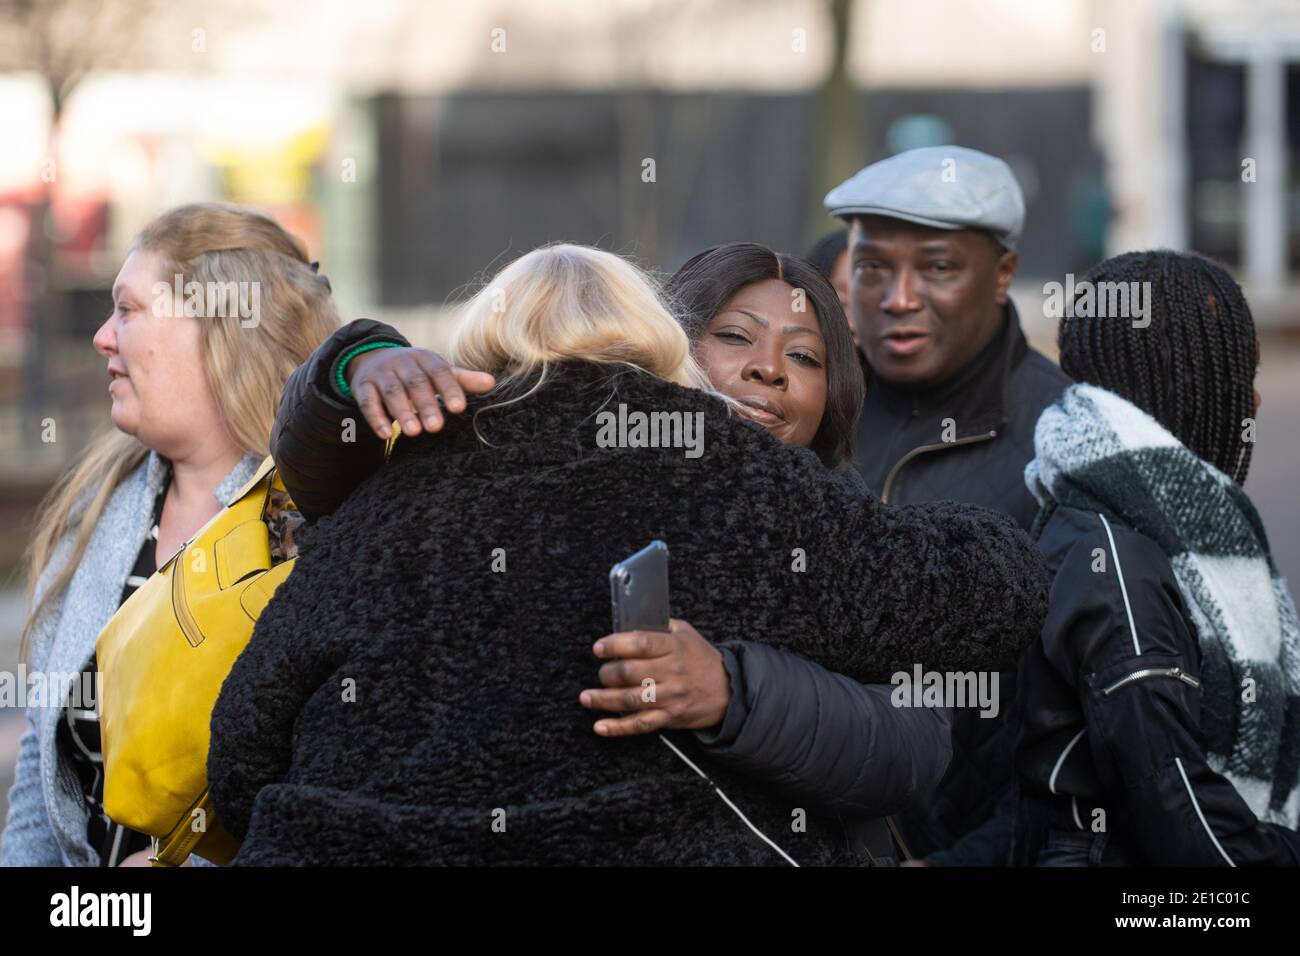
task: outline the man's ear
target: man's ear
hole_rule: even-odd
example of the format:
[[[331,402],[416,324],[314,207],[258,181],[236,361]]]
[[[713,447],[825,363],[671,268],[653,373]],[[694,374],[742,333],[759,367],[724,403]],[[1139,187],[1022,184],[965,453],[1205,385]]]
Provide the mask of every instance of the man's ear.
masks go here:
[[[996,262],[996,276],[995,297],[997,302],[1000,306],[1006,304],[1009,298],[1009,289],[1015,274],[1018,263],[1018,254],[1012,251],[1004,251]]]

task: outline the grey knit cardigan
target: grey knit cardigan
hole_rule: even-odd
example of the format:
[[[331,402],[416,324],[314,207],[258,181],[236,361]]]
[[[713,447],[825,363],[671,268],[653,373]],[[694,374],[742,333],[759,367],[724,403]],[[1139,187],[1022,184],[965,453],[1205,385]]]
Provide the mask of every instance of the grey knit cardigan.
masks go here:
[[[97,636],[119,606],[124,585],[152,525],[153,503],[169,478],[169,464],[154,451],[113,492],[91,536],[84,555],[62,598],[44,611],[32,633],[29,673],[40,671],[48,675],[80,673],[94,655]],[[97,866],[101,859],[87,839],[88,810],[74,767],[56,750],[56,733],[62,706],[56,701],[27,707],[28,727],[21,740],[14,782],[9,794],[9,813],[0,842],[0,866]],[[220,482],[213,495],[227,506],[252,476],[263,458],[250,453]],[[60,542],[37,584],[35,599],[39,599],[68,558],[75,538],[71,533]]]

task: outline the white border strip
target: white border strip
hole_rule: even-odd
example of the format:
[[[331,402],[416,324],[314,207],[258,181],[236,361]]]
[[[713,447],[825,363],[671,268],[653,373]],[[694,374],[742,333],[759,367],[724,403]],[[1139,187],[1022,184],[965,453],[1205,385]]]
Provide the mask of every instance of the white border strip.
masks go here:
[[[1087,728],[1085,727],[1078,732],[1069,742],[1063,750],[1060,755],[1049,778],[1049,789],[1051,793],[1056,794],[1055,784],[1056,778],[1068,754],[1085,733]]]
[[[1126,586],[1118,553],[1110,526],[1104,515],[1097,513],[1104,526],[1111,546],[1112,554],[1129,623],[1135,655],[1140,655],[1141,653],[1137,637]]]
[[[1175,761],[1197,815],[1215,847],[1228,865],[1232,867],[1237,866],[1226,853],[1211,829],[1199,806],[1180,758],[1175,756]]]

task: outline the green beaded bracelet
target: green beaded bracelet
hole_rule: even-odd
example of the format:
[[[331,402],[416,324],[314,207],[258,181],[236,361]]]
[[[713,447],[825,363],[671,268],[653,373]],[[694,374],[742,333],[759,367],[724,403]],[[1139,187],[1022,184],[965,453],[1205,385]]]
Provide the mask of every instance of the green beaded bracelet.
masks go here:
[[[405,346],[400,343],[392,342],[370,342],[357,347],[346,353],[336,364],[336,373],[335,384],[340,394],[349,399],[353,398],[352,392],[345,378],[344,372],[347,365],[353,358],[365,352],[380,348],[401,348]]]

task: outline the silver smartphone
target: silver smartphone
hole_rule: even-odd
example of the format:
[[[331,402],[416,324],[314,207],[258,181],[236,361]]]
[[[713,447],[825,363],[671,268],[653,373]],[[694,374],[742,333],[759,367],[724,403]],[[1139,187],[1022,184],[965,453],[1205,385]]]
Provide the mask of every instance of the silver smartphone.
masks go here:
[[[668,632],[670,619],[668,572],[669,550],[663,541],[655,540],[630,557],[613,565],[609,574],[612,600],[614,632],[642,630]]]

